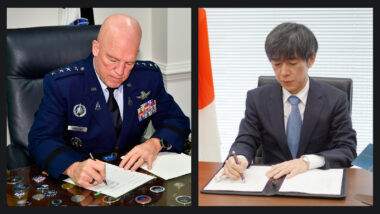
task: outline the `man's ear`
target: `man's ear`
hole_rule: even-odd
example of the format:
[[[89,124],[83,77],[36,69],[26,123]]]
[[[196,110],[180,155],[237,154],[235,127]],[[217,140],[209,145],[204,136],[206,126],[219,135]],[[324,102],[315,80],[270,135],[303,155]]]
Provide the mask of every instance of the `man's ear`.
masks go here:
[[[92,43],[92,53],[94,56],[98,56],[99,52],[99,42],[97,40],[93,40]]]
[[[309,69],[313,66],[314,63],[316,58],[316,54],[313,55],[307,59],[307,65]]]

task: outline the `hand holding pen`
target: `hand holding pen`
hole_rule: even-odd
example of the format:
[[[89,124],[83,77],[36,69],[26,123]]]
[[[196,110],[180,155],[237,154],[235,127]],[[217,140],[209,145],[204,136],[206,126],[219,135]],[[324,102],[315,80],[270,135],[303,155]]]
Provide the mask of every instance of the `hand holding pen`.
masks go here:
[[[227,160],[225,161],[223,169],[223,172],[219,179],[219,182],[223,177],[227,177],[230,178],[234,180],[241,179],[244,183],[245,181],[244,172],[246,169],[248,165],[248,160],[243,156],[238,158],[234,150],[233,152],[232,150],[231,154]]]
[[[234,160],[237,165],[240,165],[240,163],[236,155],[235,151],[232,151],[232,153]],[[241,180],[244,182],[245,182],[245,178],[243,173],[241,172],[239,172]]]
[[[106,166],[105,166],[104,170],[105,174],[104,172],[105,176],[104,181],[105,185],[108,185],[106,179]],[[96,161],[96,160],[93,156],[91,152],[90,151],[89,155],[91,159]]]

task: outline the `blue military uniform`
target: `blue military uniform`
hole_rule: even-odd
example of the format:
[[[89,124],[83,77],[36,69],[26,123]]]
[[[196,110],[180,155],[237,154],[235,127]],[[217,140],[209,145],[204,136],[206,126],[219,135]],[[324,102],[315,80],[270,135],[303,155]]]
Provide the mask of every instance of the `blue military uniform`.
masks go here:
[[[118,139],[112,122],[112,117],[107,107],[105,98],[93,67],[93,55],[85,59],[55,70],[45,76],[43,84],[44,95],[29,134],[29,150],[39,167],[47,171],[53,178],[60,178],[65,169],[75,162],[84,160],[89,158],[89,153],[98,154],[108,154],[114,152],[116,147],[122,155],[140,143],[140,140],[148,124],[152,121],[155,131],[152,137],[163,139],[170,147],[169,151],[180,152],[184,149],[184,142],[190,133],[189,120],[183,113],[172,97],[165,90],[160,69],[155,63],[148,61],[137,61],[128,78],[123,84],[123,117],[122,128]]]

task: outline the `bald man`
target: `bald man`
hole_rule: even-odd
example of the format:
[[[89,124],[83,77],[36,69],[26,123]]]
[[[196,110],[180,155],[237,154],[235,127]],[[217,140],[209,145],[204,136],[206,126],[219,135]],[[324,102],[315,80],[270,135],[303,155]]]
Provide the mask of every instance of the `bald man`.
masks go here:
[[[41,169],[48,171],[49,175],[57,179],[69,177],[82,187],[88,188],[103,182],[106,178],[105,169],[105,162],[114,163],[125,169],[136,170],[146,162],[149,169],[160,151],[182,152],[184,148],[184,142],[190,133],[189,120],[183,113],[172,97],[165,90],[159,67],[154,62],[137,60],[142,33],[139,23],[132,17],[121,14],[109,16],[102,24],[97,39],[92,42],[92,53],[89,57],[53,71],[45,76],[43,84],[44,88],[44,95],[29,134],[29,151]],[[145,141],[141,140],[150,121],[152,121],[155,131],[151,138]]]

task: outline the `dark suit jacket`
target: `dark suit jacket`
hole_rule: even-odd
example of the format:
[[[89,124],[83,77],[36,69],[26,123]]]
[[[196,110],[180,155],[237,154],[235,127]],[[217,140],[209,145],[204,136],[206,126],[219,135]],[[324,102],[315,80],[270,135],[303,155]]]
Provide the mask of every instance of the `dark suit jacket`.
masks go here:
[[[351,118],[348,110],[349,104],[345,93],[338,89],[325,83],[321,83],[310,78],[310,86],[304,116],[298,152],[297,157],[307,154],[315,154],[325,157],[325,166],[322,168],[331,168],[350,167],[352,161],[356,156],[356,132],[352,128]],[[238,135],[230,150],[230,154],[234,150],[237,154],[244,155],[250,163],[254,160],[257,148],[261,144],[263,148],[263,160],[264,164],[274,164],[293,159],[287,144],[287,138],[285,133],[283,103],[281,86],[277,83],[264,86],[248,91],[247,95],[245,116],[241,121]]]
[[[171,95],[167,93],[164,87],[161,71],[155,63],[148,61],[137,61],[128,78],[123,84],[124,115],[121,132],[118,138],[113,127],[111,114],[107,108],[106,101],[93,67],[93,57],[91,54],[87,59],[78,61],[64,67],[55,70],[45,76],[43,84],[44,88],[44,96],[41,102],[39,109],[36,113],[34,122],[29,133],[29,151],[40,168],[48,171],[53,178],[60,178],[65,169],[75,162],[87,159],[90,152],[94,154],[112,153],[118,144],[121,155],[139,144],[146,128],[151,120],[155,130],[153,136],[164,140],[172,146],[166,151],[177,152],[183,152],[184,142],[190,132],[189,118],[185,116]],[[80,104],[84,109],[84,114],[80,116],[73,111]],[[73,126],[82,128],[69,129]]]

